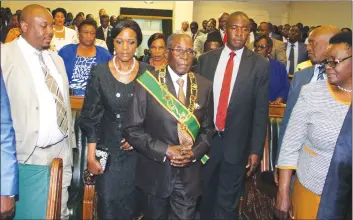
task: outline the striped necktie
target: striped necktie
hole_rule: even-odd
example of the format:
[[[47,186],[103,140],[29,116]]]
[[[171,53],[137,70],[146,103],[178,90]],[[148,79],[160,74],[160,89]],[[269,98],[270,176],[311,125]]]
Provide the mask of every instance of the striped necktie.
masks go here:
[[[178,135],[180,144],[182,148],[187,148],[191,149],[193,144],[193,140],[192,138],[186,130],[184,125],[180,123],[179,122],[177,127],[178,129]],[[178,98],[180,102],[184,105],[185,105],[186,101],[186,99],[183,88],[184,82],[185,81],[181,78],[180,77],[177,81],[178,85],[179,85]]]
[[[318,66],[319,72],[317,77],[317,81],[322,80],[324,80],[325,69],[325,65],[324,64],[320,64],[319,68]]]
[[[42,52],[41,51],[38,55],[42,71],[43,71],[45,77],[45,81],[47,86],[49,90],[52,94],[56,104],[57,122],[58,126],[63,134],[66,134],[68,129],[67,111],[62,94],[61,94],[60,90],[56,81],[50,72],[49,68],[46,65],[44,61]]]

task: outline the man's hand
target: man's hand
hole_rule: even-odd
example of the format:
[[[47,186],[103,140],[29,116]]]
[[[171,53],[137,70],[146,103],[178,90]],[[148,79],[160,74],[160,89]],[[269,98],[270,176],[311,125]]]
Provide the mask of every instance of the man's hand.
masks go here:
[[[0,213],[1,213],[0,218],[3,219],[8,218],[12,216],[13,216],[15,209],[15,198],[13,197],[5,196],[1,196],[1,200]]]
[[[173,146],[168,146],[166,153],[166,155],[168,159],[169,160],[171,161],[178,156],[182,155],[181,154],[181,152],[180,145],[171,145]]]
[[[121,149],[125,151],[130,151],[134,149],[124,138],[121,142],[120,150]]]
[[[184,167],[186,166],[193,160],[194,156],[194,155],[190,148],[181,148],[181,146],[179,145],[175,145],[173,146],[169,146],[167,152],[167,157],[170,161],[172,166],[177,167]]]
[[[247,176],[250,177],[255,171],[260,161],[259,156],[255,154],[250,154],[248,160],[248,164],[246,166],[247,170],[249,167],[249,171],[247,172]]]

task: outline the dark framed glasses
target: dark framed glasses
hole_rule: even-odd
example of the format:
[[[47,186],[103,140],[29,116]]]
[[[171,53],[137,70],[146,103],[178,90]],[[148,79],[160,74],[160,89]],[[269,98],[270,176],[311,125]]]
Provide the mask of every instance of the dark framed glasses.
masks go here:
[[[322,62],[326,65],[328,65],[333,68],[334,68],[340,63],[352,57],[352,55],[347,57],[346,57],[342,59],[336,59],[334,60],[326,59]]]
[[[195,51],[191,49],[183,50],[185,49],[179,48],[167,48],[170,50],[174,52],[177,56],[181,56],[185,54],[186,52],[187,56],[196,56],[196,51]]]
[[[268,45],[254,45],[254,49],[258,51],[262,50],[268,47]]]

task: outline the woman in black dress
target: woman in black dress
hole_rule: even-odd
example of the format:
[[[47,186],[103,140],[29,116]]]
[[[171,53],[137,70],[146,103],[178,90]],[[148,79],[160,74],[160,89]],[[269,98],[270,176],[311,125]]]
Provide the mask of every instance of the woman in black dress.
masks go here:
[[[107,63],[98,65],[92,68],[90,77],[87,84],[86,93],[84,102],[81,114],[80,123],[81,128],[88,137],[88,143],[87,166],[89,172],[97,176],[96,185],[98,196],[98,215],[99,219],[132,219],[138,215],[137,210],[137,203],[136,199],[137,193],[134,182],[135,176],[136,153],[133,149],[121,136],[122,122],[126,113],[129,101],[133,94],[135,79],[147,69],[152,70],[149,65],[135,60],[134,56],[136,49],[142,41],[142,33],[138,24],[132,20],[122,20],[111,31],[116,56]],[[95,157],[96,147],[107,148],[111,156],[110,162],[104,173],[102,167]]]

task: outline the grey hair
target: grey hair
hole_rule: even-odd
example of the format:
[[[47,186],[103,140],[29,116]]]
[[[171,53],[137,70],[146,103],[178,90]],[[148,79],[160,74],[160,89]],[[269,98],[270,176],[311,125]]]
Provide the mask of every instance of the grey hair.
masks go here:
[[[174,39],[178,37],[183,38],[188,38],[192,39],[190,35],[186,34],[179,34],[173,33],[175,34],[170,35],[167,40],[167,46],[168,50],[170,48],[172,48],[174,40],[176,40]]]

